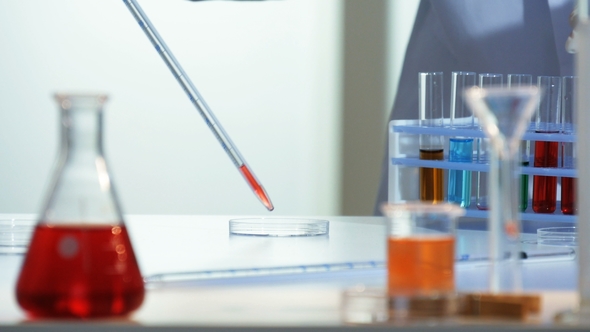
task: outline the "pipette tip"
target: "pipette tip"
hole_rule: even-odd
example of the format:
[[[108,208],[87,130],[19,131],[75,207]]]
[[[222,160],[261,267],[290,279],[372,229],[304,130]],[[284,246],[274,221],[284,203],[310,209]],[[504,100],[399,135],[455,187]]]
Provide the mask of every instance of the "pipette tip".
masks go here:
[[[261,188],[260,192],[256,192],[257,195],[260,200],[263,204],[269,211],[273,211],[274,209],[274,207],[268,196],[265,191],[264,188],[260,187]]]
[[[239,167],[240,171],[251,187],[256,195],[263,204],[269,211],[273,211],[274,207],[269,197],[266,192],[262,186],[257,180],[253,174],[245,164]]]

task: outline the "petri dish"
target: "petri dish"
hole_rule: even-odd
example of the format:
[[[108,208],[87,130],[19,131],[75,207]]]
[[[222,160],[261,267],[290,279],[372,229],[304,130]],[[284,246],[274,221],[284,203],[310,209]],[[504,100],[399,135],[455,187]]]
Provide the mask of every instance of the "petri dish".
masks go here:
[[[235,235],[270,237],[286,237],[309,236],[317,236],[329,234],[329,221],[318,219],[290,218],[242,218],[240,219],[231,219],[229,222],[229,228],[230,234]]]
[[[557,227],[539,228],[537,231],[537,242],[539,245],[558,246],[569,247],[573,247],[577,246],[577,230],[575,226],[569,227]]]
[[[0,219],[0,254],[22,254],[26,253],[33,232],[37,221],[30,219]]]

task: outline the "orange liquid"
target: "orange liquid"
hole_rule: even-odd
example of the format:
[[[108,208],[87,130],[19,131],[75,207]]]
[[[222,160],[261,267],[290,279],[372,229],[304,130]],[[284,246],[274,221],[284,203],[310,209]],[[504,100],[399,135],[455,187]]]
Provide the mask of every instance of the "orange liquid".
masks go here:
[[[35,231],[17,283],[16,298],[21,307],[32,317],[75,317],[82,318],[125,315],[140,306],[144,297],[144,284],[125,227],[106,225],[91,226],[87,225],[53,225],[39,224]]]
[[[388,238],[388,290],[390,295],[413,295],[436,292],[444,293],[454,291],[454,238],[449,236],[440,236],[436,237],[398,238]]]
[[[421,167],[419,170],[420,200],[430,202],[441,202],[444,200],[443,185],[443,169]],[[419,158],[423,160],[444,160],[444,150],[440,149],[432,150],[420,149]]]

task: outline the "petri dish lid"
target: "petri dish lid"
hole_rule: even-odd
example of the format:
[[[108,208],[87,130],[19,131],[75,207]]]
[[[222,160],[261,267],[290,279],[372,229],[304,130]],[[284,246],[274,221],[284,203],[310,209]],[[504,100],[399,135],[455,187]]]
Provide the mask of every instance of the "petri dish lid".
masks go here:
[[[0,254],[24,254],[27,250],[36,222],[35,220],[27,219],[0,219]]]
[[[537,243],[540,245],[558,246],[571,247],[577,246],[577,230],[575,226],[571,226],[569,227],[557,227],[539,228],[537,231]]]
[[[326,235],[329,231],[329,221],[318,219],[292,218],[242,218],[238,219],[231,219],[229,222],[229,230],[232,235],[260,236],[273,237],[284,237],[313,236]]]

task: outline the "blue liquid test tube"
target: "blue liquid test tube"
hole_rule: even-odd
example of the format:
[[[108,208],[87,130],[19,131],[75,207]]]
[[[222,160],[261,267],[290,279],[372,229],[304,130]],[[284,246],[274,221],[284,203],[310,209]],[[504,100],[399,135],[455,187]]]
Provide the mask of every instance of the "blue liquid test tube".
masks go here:
[[[452,128],[461,129],[474,128],[474,118],[464,101],[463,96],[464,89],[469,88],[476,85],[476,74],[472,72],[457,71],[452,73],[451,98],[450,111],[451,109],[451,124]],[[464,208],[468,208],[471,203],[472,172],[464,170],[449,170],[449,175],[447,190],[447,200]],[[473,138],[457,136],[449,138],[449,161],[454,162],[473,163]]]

